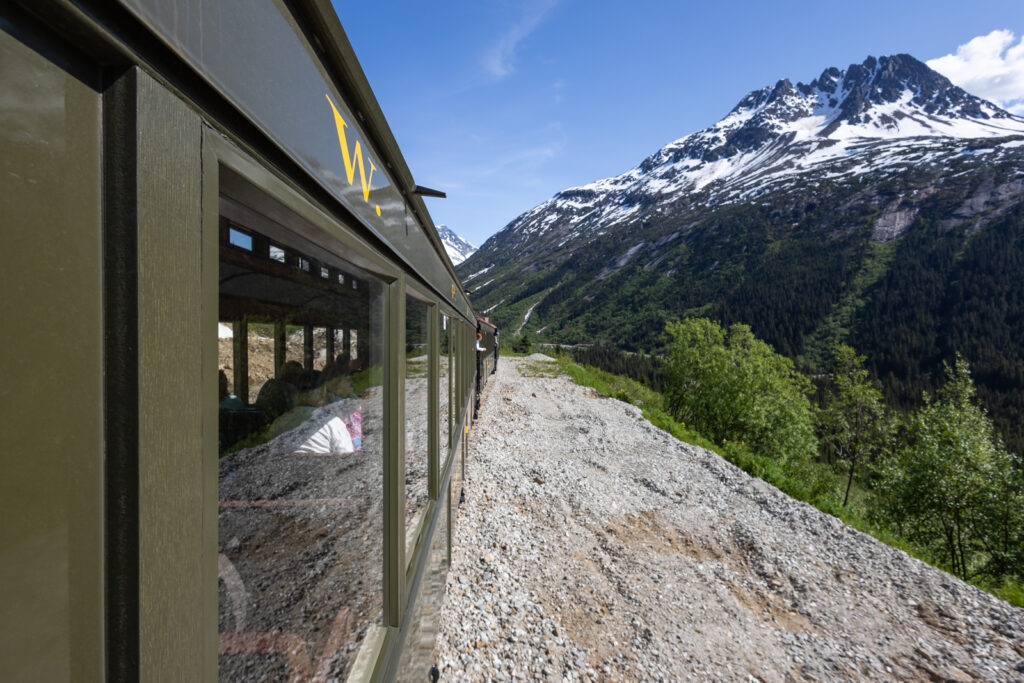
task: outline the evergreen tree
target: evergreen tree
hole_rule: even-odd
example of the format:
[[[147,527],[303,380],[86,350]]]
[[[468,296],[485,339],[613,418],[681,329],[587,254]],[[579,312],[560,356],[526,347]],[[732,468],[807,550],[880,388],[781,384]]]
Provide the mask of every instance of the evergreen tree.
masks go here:
[[[532,342],[527,332],[525,332],[513,343],[512,350],[517,353],[527,354],[532,352]]]

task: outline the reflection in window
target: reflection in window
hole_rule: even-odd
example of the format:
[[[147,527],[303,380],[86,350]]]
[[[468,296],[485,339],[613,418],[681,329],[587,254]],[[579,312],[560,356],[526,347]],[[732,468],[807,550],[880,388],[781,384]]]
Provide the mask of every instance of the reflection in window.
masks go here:
[[[449,330],[451,324],[448,315],[441,315],[441,322],[439,352],[439,377],[438,381],[439,401],[439,459],[442,469],[447,462],[450,446],[449,438],[450,428],[451,378],[449,348],[450,343]]]
[[[286,342],[284,352],[285,363],[278,376],[298,386],[300,376],[305,370],[304,360],[305,330],[304,326],[285,324]]]
[[[428,407],[429,403],[428,384],[429,354],[428,340],[430,307],[417,299],[407,295],[406,300],[406,375],[405,386],[406,438],[405,449],[406,471],[405,480],[406,502],[406,526],[407,536],[415,531],[428,499]]]
[[[249,251],[251,251],[253,247],[252,242],[252,237],[242,232],[232,228],[233,229],[229,229],[229,243],[233,245]]]
[[[322,372],[328,361],[328,328],[324,327],[313,327],[311,336],[312,342],[312,366],[315,371]],[[331,358],[334,358],[332,353]]]
[[[357,291],[321,276],[321,271],[295,268],[276,259],[266,238],[255,232],[253,252],[232,248],[223,232],[219,269],[220,430],[218,546],[219,588],[219,675],[222,680],[296,680],[309,672],[324,672],[327,680],[344,680],[367,630],[382,617],[383,480],[382,427],[383,416],[382,363],[383,285],[367,274],[361,274],[365,285]],[[278,230],[274,237],[297,254],[299,241]],[[315,259],[351,271],[356,267],[319,253]],[[359,357],[346,352],[347,337],[359,340]]]

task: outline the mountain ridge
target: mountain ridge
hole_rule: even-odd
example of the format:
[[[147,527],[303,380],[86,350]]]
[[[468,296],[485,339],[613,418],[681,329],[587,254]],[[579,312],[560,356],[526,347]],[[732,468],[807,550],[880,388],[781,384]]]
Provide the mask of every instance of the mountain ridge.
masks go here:
[[[897,149],[896,159],[890,158],[894,140],[911,139],[936,163],[965,149],[953,141],[1024,135],[1024,120],[970,94],[908,54],[877,58],[871,57],[842,71],[831,66],[809,84],[793,85],[786,79],[747,94],[722,120],[712,126],[672,141],[625,173],[561,191],[547,201],[517,217],[480,247],[486,255],[489,242],[505,232],[519,232],[534,239],[559,221],[577,229],[564,237],[572,239],[628,219],[646,206],[708,191],[707,197],[694,197],[695,203],[707,205],[754,198],[790,177],[832,163],[843,165],[859,159],[874,167],[898,162],[906,149]]]
[[[457,266],[467,259],[471,255],[476,252],[477,248],[445,225],[437,225],[436,228],[448,255],[451,260],[453,265]]]
[[[867,355],[892,400],[910,405],[941,376],[941,362],[961,350],[981,377],[979,390],[1004,432],[1016,430],[1023,449],[1024,384],[1015,368],[1024,366],[1024,290],[1016,283],[1024,269],[1024,120],[964,91],[911,56],[870,59],[844,70],[828,68],[810,84],[781,81],[748,94],[717,124],[673,141],[624,174],[564,190],[510,222],[457,269],[477,307],[510,330],[522,329],[544,342],[577,343],[606,339],[628,350],[659,351],[666,320],[696,315],[750,324],[757,335],[811,371],[820,371],[834,342],[850,343]]]

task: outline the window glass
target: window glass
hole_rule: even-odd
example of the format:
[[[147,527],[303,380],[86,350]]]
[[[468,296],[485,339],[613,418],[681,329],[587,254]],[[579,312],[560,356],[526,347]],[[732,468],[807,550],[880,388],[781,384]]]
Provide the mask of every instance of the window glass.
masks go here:
[[[285,324],[286,341],[285,352],[285,360],[286,364],[282,372],[287,375],[290,381],[297,381],[293,378],[292,373],[301,373],[304,369],[304,354],[305,330],[304,326],[289,324]]]
[[[429,404],[428,383],[429,355],[428,338],[430,309],[427,304],[411,296],[406,296],[406,371],[405,388],[406,438],[405,449],[406,471],[405,483],[406,499],[406,522],[407,536],[415,532],[428,499],[428,408]]]
[[[234,245],[246,250],[251,251],[253,247],[252,244],[252,237],[235,229],[231,228],[229,231],[229,240],[230,244]]]
[[[451,412],[450,408],[451,400],[451,373],[449,352],[450,344],[449,332],[451,325],[451,321],[447,315],[442,315],[439,344],[439,377],[438,381],[439,401],[439,415],[438,419],[439,431],[439,460],[443,468],[447,462],[450,451],[450,440],[449,442]]]
[[[313,348],[313,369],[321,373],[327,364],[327,352],[328,340],[326,327],[314,327],[312,336]]]
[[[459,402],[457,415],[460,424],[466,420],[466,400],[468,396],[469,381],[471,381],[470,366],[474,361],[474,341],[471,335],[471,329],[467,324],[460,322],[458,326],[459,342],[459,349],[462,360],[457,378],[458,382],[458,392]]]
[[[219,673],[221,680],[295,680],[311,671],[324,680],[344,680],[370,625],[380,622],[382,611],[383,392],[382,383],[384,286],[371,275],[274,225],[244,227],[254,235],[252,251],[238,247],[224,235],[220,246],[218,339],[220,352],[218,565],[219,571]],[[313,262],[360,273],[361,286],[357,291],[307,266]],[[237,391],[241,376],[250,383],[247,391]],[[346,353],[346,341],[355,349],[358,338],[358,355]],[[273,253],[268,237],[283,246]],[[282,262],[277,253],[298,254]],[[244,358],[247,370],[237,370]]]

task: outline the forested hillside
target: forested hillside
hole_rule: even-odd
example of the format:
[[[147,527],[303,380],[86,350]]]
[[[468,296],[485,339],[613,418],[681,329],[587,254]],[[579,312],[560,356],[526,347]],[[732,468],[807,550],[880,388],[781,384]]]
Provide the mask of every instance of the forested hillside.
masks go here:
[[[747,96],[720,124],[670,144],[624,175],[565,191],[513,221],[458,268],[477,305],[508,331],[521,329],[538,342],[587,343],[603,340],[628,351],[665,352],[667,322],[701,315],[727,324],[741,322],[811,375],[827,371],[836,344],[849,344],[865,356],[893,405],[919,405],[924,390],[934,391],[942,379],[941,367],[959,351],[972,366],[980,397],[1013,450],[1024,453],[1024,283],[1024,121],[960,90],[916,60],[905,55],[852,65],[847,71],[827,70],[810,85],[783,82]]]

